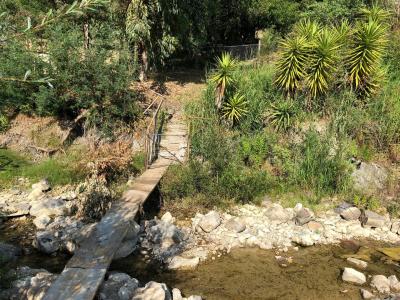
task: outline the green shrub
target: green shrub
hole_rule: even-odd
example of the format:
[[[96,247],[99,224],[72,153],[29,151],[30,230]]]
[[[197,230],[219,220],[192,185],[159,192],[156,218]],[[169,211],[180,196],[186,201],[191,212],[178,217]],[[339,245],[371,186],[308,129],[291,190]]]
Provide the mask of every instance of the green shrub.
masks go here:
[[[5,115],[1,114],[0,115],[0,132],[6,131],[8,129],[9,125],[9,121],[7,117]]]

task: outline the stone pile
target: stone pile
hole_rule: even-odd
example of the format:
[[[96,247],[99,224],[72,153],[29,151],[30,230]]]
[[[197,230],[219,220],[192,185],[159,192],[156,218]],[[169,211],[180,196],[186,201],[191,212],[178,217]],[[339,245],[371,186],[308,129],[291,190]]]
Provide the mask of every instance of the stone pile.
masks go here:
[[[180,290],[175,288],[171,290],[163,283],[159,283],[151,281],[141,286],[139,281],[124,273],[110,272],[105,280],[100,287],[96,299],[105,300],[200,300],[203,298],[194,295],[184,298]],[[57,280],[57,275],[52,274],[43,269],[31,269],[28,267],[23,267],[9,272],[9,276],[18,278],[11,283],[11,288],[0,292],[0,299],[20,300],[37,299],[42,299],[53,281]]]

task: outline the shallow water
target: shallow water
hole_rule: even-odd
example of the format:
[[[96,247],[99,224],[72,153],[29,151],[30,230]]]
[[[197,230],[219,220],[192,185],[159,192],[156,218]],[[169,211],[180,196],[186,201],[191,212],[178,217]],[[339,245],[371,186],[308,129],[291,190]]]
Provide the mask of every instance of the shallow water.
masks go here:
[[[110,270],[127,273],[142,283],[150,281],[164,282],[170,287],[177,287],[186,295],[198,294],[208,300],[213,299],[250,299],[360,299],[359,287],[341,282],[341,270],[348,265],[342,255],[353,254],[358,250],[354,242],[347,242],[342,245],[316,246],[278,254],[285,257],[292,257],[294,262],[285,267],[280,266],[275,257],[277,253],[273,250],[247,249],[234,249],[231,253],[200,264],[195,270],[187,271],[172,271],[166,270],[156,262],[150,262],[137,252],[126,258],[116,261],[111,265]],[[28,219],[27,222],[15,224],[9,222],[0,227],[0,240],[15,244],[19,244],[28,249],[30,253],[21,257],[18,261],[8,267],[13,268],[17,266],[28,266],[32,268],[43,268],[54,273],[60,273],[68,260],[68,255],[49,256],[42,254],[27,246],[27,242],[32,235],[31,227]],[[383,260],[384,256],[372,250],[373,255],[367,269],[364,273],[370,275],[383,274],[387,276],[394,274],[400,277],[400,268],[392,264],[388,264]],[[364,241],[359,244],[372,248],[387,246],[381,243]]]
[[[198,294],[208,300],[215,299],[361,299],[359,287],[344,283],[341,279],[341,269],[349,266],[341,255],[353,252],[338,246],[316,246],[286,253],[280,255],[293,257],[293,263],[285,267],[281,267],[275,258],[276,252],[256,249],[233,249],[231,253],[199,265],[197,269],[192,271],[169,271],[161,269],[157,264],[146,264],[139,255],[129,257],[113,263],[111,269],[127,273],[143,282],[152,280],[165,283],[171,287],[177,287],[186,295]],[[386,264],[376,256],[364,274],[383,274],[387,276],[394,274],[400,275],[398,266]]]

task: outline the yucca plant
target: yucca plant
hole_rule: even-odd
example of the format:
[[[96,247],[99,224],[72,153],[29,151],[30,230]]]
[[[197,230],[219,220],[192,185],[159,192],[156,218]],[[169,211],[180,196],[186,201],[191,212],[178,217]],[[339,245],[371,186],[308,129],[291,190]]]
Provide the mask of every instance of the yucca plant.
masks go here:
[[[390,12],[375,4],[368,8],[362,8],[361,11],[361,17],[365,19],[367,21],[371,19],[371,20],[382,23],[388,21],[391,16]]]
[[[310,46],[305,37],[293,35],[280,42],[280,57],[277,63],[276,69],[277,73],[274,83],[280,88],[284,90],[289,96],[293,97],[299,88],[302,80],[305,79],[307,63],[309,56]]]
[[[216,85],[215,92],[215,104],[218,109],[220,109],[222,105],[223,99],[225,95],[226,90],[229,85],[233,83],[234,79],[233,74],[236,69],[238,64],[236,60],[228,53],[223,53],[221,57],[216,57],[216,64],[215,69],[213,73],[210,78],[210,81]]]
[[[310,54],[309,67],[307,71],[306,83],[310,98],[314,99],[318,96],[326,94],[329,88],[329,84],[337,68],[338,58],[338,49],[340,48],[339,39],[336,33],[328,28],[323,28],[316,36],[312,43]]]
[[[222,108],[222,116],[231,122],[232,122],[232,126],[234,126],[239,123],[241,119],[242,119],[247,115],[248,111],[247,107],[248,103],[243,95],[236,93],[227,101],[224,104]]]
[[[301,36],[307,39],[308,40],[313,39],[319,32],[321,28],[321,26],[319,22],[308,20],[310,19],[303,19],[294,26],[294,28],[293,33],[297,36]]]
[[[271,103],[270,106],[265,115],[267,123],[273,126],[276,131],[286,131],[293,126],[294,120],[296,116],[296,109],[293,102],[290,100],[286,101],[280,101],[276,103]]]
[[[353,43],[350,51],[346,59],[349,79],[353,89],[366,96],[370,96],[377,88],[376,77],[373,76],[380,73],[381,61],[384,54],[387,43],[386,33],[387,29],[385,25],[370,18],[368,22],[359,22],[353,35]]]

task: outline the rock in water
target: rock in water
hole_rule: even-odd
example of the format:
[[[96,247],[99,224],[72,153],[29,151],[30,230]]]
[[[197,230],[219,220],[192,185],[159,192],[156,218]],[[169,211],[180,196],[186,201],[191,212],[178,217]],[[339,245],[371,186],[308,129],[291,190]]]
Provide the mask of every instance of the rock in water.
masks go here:
[[[116,299],[121,300],[130,300],[132,297],[136,289],[138,288],[139,284],[138,279],[132,278],[127,274],[123,273],[111,273],[108,279],[103,282],[99,289],[99,299],[102,300]]]
[[[361,295],[363,299],[371,299],[375,298],[374,294],[373,294],[367,290],[363,289],[360,289]]]
[[[33,246],[36,248],[40,251],[47,254],[51,254],[59,250],[60,244],[59,242],[53,234],[49,232],[38,232],[37,231],[35,240],[33,242]]]
[[[363,226],[374,227],[374,228],[379,227],[383,227],[385,224],[385,218],[382,216],[374,212],[368,210],[364,210],[361,216],[361,222]]]
[[[363,284],[366,282],[366,276],[362,273],[351,268],[344,268],[344,271],[342,275],[342,280],[346,282],[362,285]]]
[[[194,269],[198,265],[200,261],[199,257],[189,258],[187,258],[179,256],[174,256],[176,257],[173,257],[168,265],[168,268],[171,269]]]
[[[390,282],[386,276],[382,275],[376,275],[372,277],[371,283],[371,287],[375,288],[379,291],[378,292],[383,294],[390,293]]]
[[[132,300],[172,300],[172,297],[165,284],[152,281],[148,283],[142,288],[138,288],[135,292],[132,298]]]
[[[354,189],[361,192],[366,193],[372,193],[376,191],[381,190],[385,187],[388,178],[388,174],[387,170],[380,166],[374,163],[368,163],[362,162],[359,168],[355,169],[351,176],[354,184]]]
[[[392,275],[388,277],[389,283],[390,283],[390,287],[391,291],[398,292],[400,291],[400,283],[396,276],[397,275]]]
[[[354,266],[360,269],[366,269],[368,265],[368,263],[362,260],[350,257],[348,259],[347,257],[347,262],[348,262]]]
[[[203,216],[200,220],[198,224],[203,231],[208,233],[212,231],[218,227],[221,223],[221,219],[219,213],[215,211],[210,211],[210,212]]]
[[[173,288],[172,291],[172,300],[183,300],[183,298],[180,290],[176,288]]]
[[[340,214],[342,218],[349,221],[352,220],[358,220],[361,214],[361,210],[356,207],[350,207],[348,208],[343,210]]]

